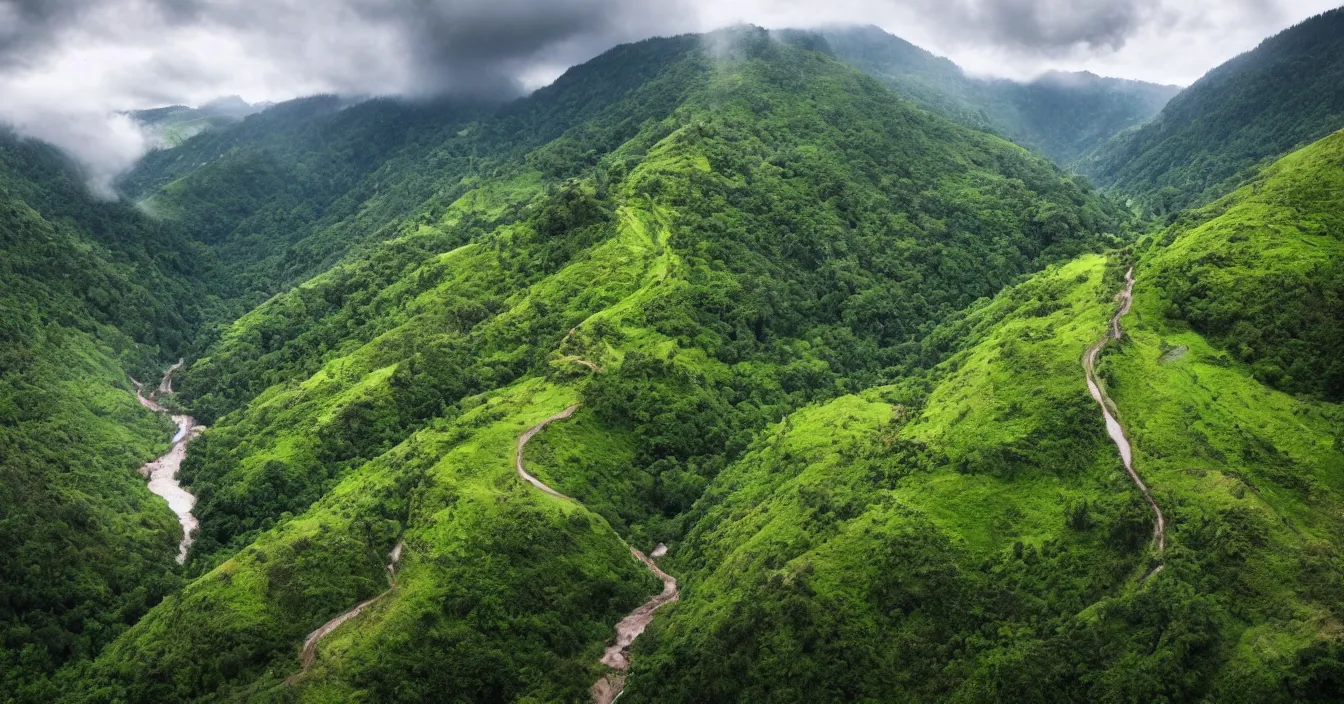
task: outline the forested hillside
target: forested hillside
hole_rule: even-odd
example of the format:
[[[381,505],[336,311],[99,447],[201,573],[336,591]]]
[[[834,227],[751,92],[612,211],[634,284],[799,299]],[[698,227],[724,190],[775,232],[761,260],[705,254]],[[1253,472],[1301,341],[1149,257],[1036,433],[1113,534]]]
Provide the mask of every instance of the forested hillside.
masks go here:
[[[798,411],[755,438],[747,453],[717,476],[687,516],[688,535],[673,551],[672,569],[685,581],[681,597],[644,637],[626,699],[636,701],[1334,701],[1340,694],[1341,647],[1337,628],[1344,591],[1338,510],[1344,498],[1344,416],[1333,382],[1336,363],[1319,355],[1339,348],[1341,235],[1333,220],[1344,202],[1344,135],[1336,135],[1276,164],[1257,182],[1195,216],[1203,223],[1178,225],[1107,257],[1088,255],[1013,288],[928,339],[967,339],[965,346],[933,372]],[[1135,307],[1123,320],[1124,342],[1106,347],[1099,370],[1133,446],[1136,466],[1166,514],[1165,551],[1153,539],[1153,515],[1127,476],[1085,386],[1080,354],[1104,335],[1126,267],[1136,269]]]
[[[795,408],[919,368],[934,354],[920,343],[939,321],[1025,274],[1127,235],[1128,222],[1084,185],[1016,146],[910,107],[874,81],[827,57],[746,28],[716,37],[710,54],[700,37],[643,41],[574,70],[540,99],[565,103],[595,91],[613,71],[643,73],[644,81],[555,138],[469,181],[448,203],[432,198],[396,228],[399,234],[241,317],[187,373],[184,399],[213,422],[184,467],[203,524],[188,569],[197,579],[155,609],[91,665],[67,670],[59,684],[89,700],[161,701],[214,696],[324,700],[412,698],[450,690],[470,699],[578,700],[603,671],[596,661],[616,619],[656,589],[620,539],[646,550],[684,531],[684,514],[714,477],[747,450],[757,432]],[[403,544],[392,591],[316,647],[316,663],[287,687],[304,633],[386,587],[383,555]],[[510,452],[521,431],[576,402],[580,412],[537,439],[536,470],[578,501],[548,497],[516,478]],[[565,432],[600,440],[597,454],[565,452]],[[493,120],[530,113],[524,103]]]
[[[655,90],[645,87],[655,70],[691,50],[699,40],[694,36],[617,47],[599,67],[575,67],[553,85],[504,106],[452,99],[416,102],[384,99],[356,103],[333,96],[318,96],[280,104],[229,128],[209,131],[175,149],[151,152],[119,185],[157,216],[179,223],[219,253],[242,300],[250,306],[332,267],[352,251],[414,230],[413,217],[436,218],[479,179],[492,175],[495,167],[510,169],[526,155],[578,125],[589,124],[588,129],[534,157],[533,168],[551,178],[562,178],[592,167],[595,156],[630,137],[644,117],[631,109],[658,111],[679,97],[676,86]]]
[[[136,469],[166,445],[169,434],[160,420],[143,412],[132,393],[129,375],[155,375],[159,360],[183,353],[211,306],[212,257],[175,230],[144,218],[129,204],[101,202],[90,196],[73,165],[49,146],[3,134],[0,143],[0,387],[0,690],[19,692],[28,680],[47,675],[72,658],[89,658],[182,582],[172,563],[177,530],[171,511],[152,497]]]
[[[1076,167],[1096,182],[1159,216],[1172,216],[1184,207],[1201,205],[1236,188],[1261,166],[1344,127],[1344,9],[1336,9],[1308,20],[1264,41],[1260,46],[1212,70],[1170,102],[1152,122],[1135,131],[1123,134],[1079,159]]]
[[[886,83],[907,98],[977,129],[995,132],[1046,155],[1060,164],[1069,164],[1084,153],[1121,132],[1146,122],[1179,92],[1179,87],[1104,77],[1085,72],[1072,73],[1050,72],[1028,82],[970,77],[949,59],[938,57],[876,27],[831,28],[821,32],[829,49],[839,58]]]
[[[1026,147],[1064,161],[1157,112],[1170,88],[1063,73],[1025,84],[971,80],[954,65],[872,28],[774,32],[741,28],[624,44],[564,73],[553,85],[514,101],[305,98],[225,120],[149,154],[118,182],[122,201],[91,198],[77,169],[49,146],[7,137],[0,149],[0,704],[211,702],[790,702],[800,701],[1338,702],[1344,673],[1344,524],[1344,273],[1344,133],[1332,134],[1255,172],[1236,166],[1239,189],[1153,222]],[[172,426],[137,403],[132,378],[147,379],[186,356],[172,406],[207,424],[180,469],[200,523],[184,567],[173,564],[181,529],[135,469],[167,448]],[[657,605],[650,627],[625,658],[615,624]],[[1260,86],[1262,73],[1240,71],[1220,89],[1239,96]],[[1280,116],[1307,135],[1329,110]],[[1231,165],[1244,142],[1230,138],[1208,159]],[[141,118],[188,126],[196,116],[170,109]]]

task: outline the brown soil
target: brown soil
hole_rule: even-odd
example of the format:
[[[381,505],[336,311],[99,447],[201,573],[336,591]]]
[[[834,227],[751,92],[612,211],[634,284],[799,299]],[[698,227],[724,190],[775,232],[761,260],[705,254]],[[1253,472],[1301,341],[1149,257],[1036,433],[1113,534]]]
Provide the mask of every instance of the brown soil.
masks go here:
[[[660,569],[652,559],[632,547],[629,552],[663,582],[662,591],[630,613],[616,625],[617,640],[605,650],[601,662],[614,670],[595,682],[590,691],[595,704],[610,704],[621,695],[625,681],[625,672],[629,669],[628,649],[651,622],[655,611],[662,606],[677,600],[679,594],[677,581]],[[517,442],[515,464],[516,470],[523,479],[545,493],[560,498],[573,500],[553,489],[526,471],[523,459],[526,444],[551,423],[571,417],[581,404],[575,404],[529,429],[520,436]],[[654,554],[660,556],[666,553],[666,546],[659,545]]]

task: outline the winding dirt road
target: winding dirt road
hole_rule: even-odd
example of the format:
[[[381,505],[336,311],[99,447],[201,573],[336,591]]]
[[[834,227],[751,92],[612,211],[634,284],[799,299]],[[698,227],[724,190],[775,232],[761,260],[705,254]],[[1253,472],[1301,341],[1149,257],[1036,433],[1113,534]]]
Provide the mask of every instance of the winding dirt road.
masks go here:
[[[316,648],[320,641],[344,623],[356,617],[368,607],[384,598],[396,588],[396,568],[403,551],[403,542],[399,541],[388,555],[389,563],[385,566],[388,573],[389,585],[388,589],[340,614],[313,631],[306,637],[300,652],[301,670],[285,680],[285,684],[292,684],[308,671],[316,658]]]
[[[637,549],[627,546],[633,556],[644,564],[663,584],[663,590],[629,614],[616,625],[617,640],[604,653],[601,662],[612,668],[613,672],[602,677],[590,689],[595,704],[611,704],[623,692],[625,673],[629,667],[628,649],[651,622],[655,611],[663,605],[677,600],[679,593],[676,579],[662,571],[655,562]],[[558,498],[573,500],[545,484],[527,471],[523,459],[524,449],[530,440],[552,423],[571,417],[581,404],[574,404],[559,413],[544,420],[519,436],[516,449],[515,466],[520,476],[539,490]],[[666,547],[660,544],[653,554],[660,556],[666,553]]]
[[[515,467],[521,477],[538,489],[557,498],[569,499],[571,498],[553,489],[529,473],[525,468],[523,458],[524,448],[531,439],[553,422],[568,419],[582,404],[574,404],[559,413],[544,420],[518,437],[515,456]]]
[[[616,626],[617,638],[615,643],[607,648],[601,661],[615,670],[594,684],[591,691],[596,704],[610,704],[622,693],[625,677],[624,672],[629,668],[628,649],[652,620],[655,611],[662,606],[678,599],[678,587],[675,579],[658,568],[654,561],[638,550],[630,547],[631,554],[640,561],[663,582],[663,590],[623,619]],[[329,634],[348,621],[358,616],[367,608],[385,597],[396,588],[396,568],[404,546],[400,541],[389,555],[388,572],[390,585],[388,589],[329,620],[306,637],[300,653],[301,670],[285,680],[287,684],[292,684],[306,674],[316,658],[316,646]],[[568,419],[581,405],[575,404],[535,425],[519,436],[516,447],[515,468],[522,478],[539,490],[552,496],[567,500],[573,499],[553,489],[527,471],[523,461],[524,450],[529,441],[553,422]],[[666,553],[666,547],[660,544],[654,554],[660,556]]]
[[[1132,304],[1132,295],[1135,282],[1132,266],[1125,275],[1125,286],[1118,295],[1121,304],[1111,319],[1109,333],[1085,352],[1082,362],[1089,392],[1102,410],[1108,434],[1117,447],[1126,471],[1154,512],[1154,538],[1157,551],[1160,555],[1165,549],[1165,521],[1163,513],[1146,485],[1133,467],[1133,454],[1132,447],[1117,417],[1119,412],[1114,403],[1106,393],[1095,371],[1096,362],[1102,349],[1112,340],[1119,340],[1124,334],[1120,319],[1129,312]],[[1159,565],[1144,577],[1145,581],[1163,569],[1163,565]]]
[[[172,446],[169,452],[142,467],[140,473],[149,480],[148,487],[151,492],[164,498],[177,516],[183,531],[183,536],[179,544],[178,564],[184,564],[193,539],[192,534],[200,524],[192,512],[197,499],[182,487],[177,479],[177,473],[187,453],[187,445],[204,431],[204,426],[197,425],[190,415],[171,415],[172,419],[179,429],[172,439]],[[157,413],[169,413],[168,409],[155,401],[156,394],[172,394],[171,375],[184,365],[184,360],[180,360],[166,371],[158,387],[147,398],[143,393],[143,384],[132,378],[138,400],[143,407]]]

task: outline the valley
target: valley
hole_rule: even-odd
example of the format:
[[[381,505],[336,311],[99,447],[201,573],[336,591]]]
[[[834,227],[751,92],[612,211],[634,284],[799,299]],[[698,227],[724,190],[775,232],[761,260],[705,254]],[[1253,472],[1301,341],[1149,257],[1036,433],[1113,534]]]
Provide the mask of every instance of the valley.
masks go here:
[[[117,178],[111,199],[88,190],[82,166],[55,147],[11,133],[0,142],[0,704],[186,702],[968,702],[1310,702],[1344,697],[1344,226],[1344,93],[1334,62],[1338,9],[1293,26],[1185,88],[1076,72],[987,80],[874,26],[772,31],[749,25],[617,44],[520,98],[448,92],[413,99],[319,95],[271,104],[233,100],[128,113],[161,141]]]
[[[177,516],[182,529],[182,536],[179,546],[177,561],[180,565],[185,562],[198,522],[192,512],[197,498],[183,488],[177,478],[178,470],[186,456],[188,444],[206,429],[197,424],[191,416],[178,414],[170,416],[178,429],[171,439],[171,448],[169,452],[141,468],[140,473],[149,480],[148,487],[151,492],[163,498]],[[136,388],[136,396],[141,406],[155,413],[166,414],[172,413],[154,400],[157,394],[172,394],[171,380],[173,373],[181,369],[186,361],[180,360],[166,370],[159,385],[146,397],[143,393],[143,385],[131,379]]]

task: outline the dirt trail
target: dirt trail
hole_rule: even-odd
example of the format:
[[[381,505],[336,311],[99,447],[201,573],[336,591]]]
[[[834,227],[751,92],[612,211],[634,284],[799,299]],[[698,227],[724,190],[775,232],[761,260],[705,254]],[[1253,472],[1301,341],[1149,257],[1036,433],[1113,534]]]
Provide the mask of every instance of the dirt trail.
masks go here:
[[[1120,320],[1131,309],[1133,288],[1135,283],[1132,266],[1125,275],[1125,285],[1119,294],[1120,306],[1112,318],[1108,334],[1086,351],[1082,360],[1089,392],[1102,409],[1108,434],[1117,447],[1126,471],[1154,512],[1154,539],[1158,554],[1163,553],[1165,546],[1165,522],[1163,514],[1148,488],[1133,467],[1133,456],[1132,447],[1118,419],[1118,409],[1105,391],[1095,372],[1096,361],[1103,348],[1112,340],[1118,340],[1124,335]],[[1164,566],[1160,565],[1144,577],[1145,581],[1162,570]]]
[[[187,453],[187,445],[204,431],[204,426],[197,425],[190,415],[171,415],[172,419],[179,429],[172,439],[172,447],[168,453],[144,465],[139,472],[149,480],[148,487],[151,492],[164,498],[177,516],[182,527],[183,537],[179,544],[178,563],[183,565],[193,539],[192,534],[200,524],[192,512],[197,499],[182,487],[177,479],[177,473]],[[180,360],[166,371],[159,386],[146,397],[143,393],[143,384],[132,378],[138,400],[143,407],[158,413],[169,413],[168,409],[155,401],[156,394],[172,394],[171,375],[184,365],[184,360]]]
[[[614,670],[600,679],[591,687],[591,694],[595,704],[610,704],[621,695],[625,681],[625,672],[629,669],[628,649],[651,622],[655,611],[663,605],[677,600],[679,593],[676,579],[662,571],[654,561],[635,548],[629,547],[631,554],[663,582],[663,590],[629,614],[616,625],[617,638],[615,643],[607,648],[600,661]],[[524,450],[528,442],[551,423],[571,417],[581,404],[575,404],[529,429],[520,436],[517,443],[515,465],[517,471],[522,478],[540,490],[555,497],[573,500],[542,482],[526,470],[523,460]],[[654,551],[655,557],[666,554],[666,546],[660,544]]]
[[[185,362],[184,358],[180,358],[178,362],[167,369],[163,377],[159,386],[155,391],[151,393],[151,396],[162,394],[170,394],[174,393],[172,389],[172,374],[183,367]]]
[[[667,603],[674,601],[678,598],[678,586],[675,579],[658,568],[654,561],[636,549],[630,548],[632,555],[645,564],[663,583],[662,592],[643,604],[616,625],[617,641],[607,648],[600,662],[621,671],[628,670],[629,662],[626,652],[636,639],[652,621],[655,610]]]
[[[595,373],[600,373],[603,371],[600,366],[593,362],[574,355],[568,355],[570,356],[561,357],[559,361],[570,362],[576,363],[586,367]],[[571,330],[571,335],[574,333]]]
[[[308,671],[316,657],[316,648],[320,641],[344,623],[358,616],[369,606],[384,598],[396,588],[396,567],[401,557],[404,544],[400,540],[388,555],[389,562],[386,566],[388,573],[389,585],[388,589],[329,620],[306,637],[300,652],[301,670],[285,680],[285,684],[292,684]]]
[[[543,430],[551,423],[571,417],[581,404],[574,404],[557,414],[545,420],[523,433],[518,439],[516,448],[515,465],[517,471],[522,478],[543,492],[559,498],[568,499],[571,498],[553,489],[526,471],[523,459],[523,452],[526,445],[534,436]]]

